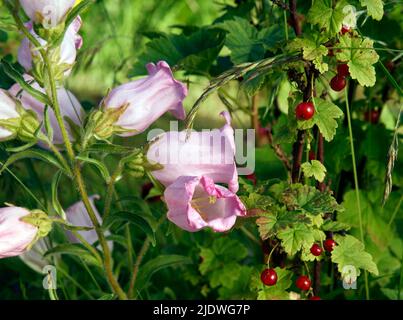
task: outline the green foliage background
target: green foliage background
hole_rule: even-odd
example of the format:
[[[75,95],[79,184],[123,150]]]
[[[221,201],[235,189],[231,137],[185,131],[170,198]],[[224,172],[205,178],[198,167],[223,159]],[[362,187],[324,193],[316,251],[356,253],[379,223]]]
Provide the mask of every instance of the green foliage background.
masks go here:
[[[100,0],[82,15],[84,23],[81,33],[85,41],[73,74],[66,84],[79,98],[87,109],[97,105],[109,88],[143,74],[145,61],[163,58],[173,65],[180,65],[179,78],[189,83],[191,88],[185,107],[189,110],[208,84],[208,80],[235,64],[255,61],[272,56],[280,48],[273,45],[285,37],[283,16],[278,9],[273,9],[270,1],[261,1],[267,8],[268,24],[262,32],[248,23],[250,9],[254,1],[242,1],[237,10],[233,1],[176,0]],[[147,220],[156,233],[155,245],[147,251],[138,281],[140,299],[224,299],[287,298],[286,290],[296,290],[290,270],[277,269],[282,287],[267,288],[260,283],[259,276],[263,266],[263,255],[256,225],[243,222],[230,234],[215,234],[209,231],[186,233],[166,222],[157,223],[166,211],[163,203],[146,201],[142,196],[142,189],[147,182],[125,177],[117,185],[117,191],[123,198],[122,206]],[[385,90],[391,90],[386,77],[376,64],[377,80],[374,88],[359,88],[353,107],[353,126],[360,177],[360,194],[365,234],[365,246],[379,268],[379,276],[370,276],[371,298],[398,299],[403,297],[403,257],[402,162],[398,160],[393,174],[394,188],[389,200],[383,208],[380,204],[383,196],[386,157],[393,133],[400,100],[396,93],[384,101]],[[359,231],[352,173],[351,154],[346,123],[334,109],[329,115],[339,127],[332,143],[325,143],[325,165],[333,190],[337,190],[337,201],[346,208],[338,214],[338,220],[351,226],[351,233],[359,239]],[[36,204],[23,187],[16,182],[16,178],[50,207],[52,203],[50,191],[54,172],[49,166],[33,160],[23,160],[14,165],[0,177],[0,201],[33,208]],[[248,94],[268,86],[258,108],[262,123],[272,120],[271,105],[275,100],[282,112],[294,103],[289,94],[291,87],[283,72],[274,72],[265,77],[256,79],[242,86],[238,83],[229,83],[227,94],[238,99],[238,109],[232,112],[236,127],[250,127],[250,116],[247,112],[251,102]],[[105,293],[105,300],[111,297],[97,267],[75,255],[63,255],[59,277],[59,295],[64,299],[90,299]],[[0,260],[0,299],[48,299],[48,293],[41,288],[43,275],[32,270],[17,258]],[[374,38],[378,47],[400,49],[402,36],[401,1],[385,1],[385,16],[380,22],[369,19],[359,31]],[[116,238],[114,256],[121,279],[128,281],[127,259],[134,259],[146,241],[153,242],[153,233],[146,228],[140,228],[137,220],[131,224],[132,243],[127,244],[122,226],[115,226]],[[272,150],[267,145],[256,149],[256,174],[259,180],[270,179],[284,179],[286,172]],[[204,128],[221,126],[218,109],[226,109],[216,94],[205,100],[194,126]],[[13,63],[20,39],[19,33],[1,31],[7,21],[4,9],[0,7],[2,20],[0,27],[0,55]],[[364,296],[361,278],[358,291],[345,291],[339,283],[332,284],[332,289],[321,293],[324,299],[356,299]],[[103,180],[92,167],[86,166],[84,171],[88,181],[91,194],[104,194]],[[59,189],[60,201],[65,208],[77,201],[77,197],[68,180],[62,179]],[[376,107],[382,109],[379,125],[373,125],[364,120],[364,113]],[[385,63],[402,53],[384,50],[378,52],[381,61]],[[322,59],[314,38],[299,45],[305,49],[313,47],[318,59]],[[290,151],[290,137],[279,134],[276,139],[286,151]],[[299,1],[299,11],[306,16],[311,1]],[[145,141],[145,134],[132,139],[118,142],[129,145]],[[4,74],[0,74],[0,87],[8,88],[11,82]],[[282,113],[276,126],[279,133],[288,116]],[[331,271],[323,275],[322,283],[331,286]],[[169,128],[165,117],[156,123],[155,127]],[[4,161],[8,156],[0,144],[0,161]],[[393,73],[401,84],[401,63],[399,69]],[[112,155],[105,160],[112,168],[115,159]],[[54,238],[62,237],[61,230],[54,230]],[[288,37],[295,37],[292,30],[288,28]],[[98,208],[102,210],[103,201],[98,201]],[[133,256],[126,254],[133,247]],[[230,10],[224,11],[226,5],[231,5]],[[342,102],[337,105],[345,112]],[[213,21],[216,27],[211,31]]]

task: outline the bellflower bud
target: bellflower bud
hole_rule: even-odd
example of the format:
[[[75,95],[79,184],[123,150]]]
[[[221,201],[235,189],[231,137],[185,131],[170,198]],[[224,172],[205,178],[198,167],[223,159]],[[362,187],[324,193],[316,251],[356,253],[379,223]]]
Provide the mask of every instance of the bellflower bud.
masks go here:
[[[101,105],[101,111],[97,118],[97,125],[95,129],[95,133],[98,138],[106,138],[110,136],[112,132],[124,137],[131,136],[144,132],[147,128],[165,113],[170,112],[177,118],[183,120],[185,117],[185,111],[183,107],[183,101],[187,95],[187,89],[185,85],[175,79],[169,66],[166,62],[161,61],[156,64],[151,63],[147,65],[149,76],[139,80],[122,85],[112,90],[104,99]]]
[[[52,222],[45,213],[36,210],[30,211],[24,208],[16,207],[8,207],[4,208],[0,208],[0,258],[6,258],[20,255],[29,250],[34,243],[40,238],[45,236],[51,231]]]

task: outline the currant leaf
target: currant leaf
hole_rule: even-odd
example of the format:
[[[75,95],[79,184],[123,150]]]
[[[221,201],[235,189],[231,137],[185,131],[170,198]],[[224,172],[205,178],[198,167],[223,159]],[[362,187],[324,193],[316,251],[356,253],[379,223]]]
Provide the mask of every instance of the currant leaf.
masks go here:
[[[297,210],[313,215],[317,215],[322,213],[338,211],[342,211],[343,209],[329,192],[319,192],[316,188],[306,185],[298,184],[294,184],[287,190],[283,194],[283,200],[290,210]]]
[[[352,79],[356,79],[361,85],[370,87],[374,85],[376,81],[376,73],[373,65],[379,60],[379,56],[373,48],[373,41],[367,38],[353,38],[347,34],[339,38],[340,43],[336,47],[336,58],[341,61],[348,62],[349,71]]]
[[[152,40],[146,44],[145,51],[138,58],[138,62],[130,73],[130,77],[147,74],[146,64],[150,62],[156,62],[163,60],[173,66],[179,66],[190,73],[197,74],[203,74],[209,71],[210,67],[216,59],[224,44],[225,40],[225,32],[219,28],[211,27],[198,29],[189,35],[162,35]]]
[[[314,64],[317,70],[321,73],[328,71],[328,64],[323,61],[323,57],[328,54],[328,50],[322,43],[326,42],[328,38],[325,38],[318,33],[317,33],[307,35],[305,38],[296,38],[289,46],[289,50],[293,51],[295,50],[302,49],[304,59],[309,61],[313,61]]]
[[[383,2],[382,0],[360,0],[361,5],[367,7],[368,15],[372,17],[373,19],[377,20],[381,20],[383,16],[384,13]]]
[[[261,215],[256,221],[261,239],[265,240],[272,237],[276,235],[279,231],[288,227],[292,227],[296,223],[308,223],[311,221],[306,216],[306,215],[296,211],[287,211],[284,207],[275,212],[268,212]]]
[[[305,121],[298,121],[298,128],[302,130],[310,129],[315,125],[317,125],[321,133],[326,141],[330,141],[334,138],[338,124],[336,120],[344,115],[342,110],[332,103],[319,98],[314,99],[315,103],[315,113],[312,119]]]
[[[314,236],[312,230],[306,224],[298,223],[293,226],[286,229],[278,232],[277,236],[282,242],[282,246],[288,255],[292,255],[296,254],[300,249],[301,251],[302,246],[310,247],[314,242]]]
[[[332,0],[315,0],[311,8],[308,13],[308,21],[313,24],[317,24],[321,28],[325,29],[329,37],[333,36],[341,30],[344,17],[343,9],[347,3],[344,1],[339,1],[333,9]]]
[[[365,251],[365,247],[364,244],[354,237],[350,235],[343,236],[334,236],[337,244],[334,248],[331,254],[331,258],[334,263],[338,264],[338,269],[342,276],[345,271],[343,268],[347,266],[351,266],[355,267],[357,272],[357,277],[360,273],[360,269],[365,270],[378,276],[378,269],[376,264],[375,264],[371,255]]]
[[[346,230],[346,231],[350,229],[351,228],[349,224],[337,221],[328,220],[322,225],[321,229],[324,231],[338,232],[339,231]]]
[[[324,179],[326,174],[326,170],[325,166],[319,161],[317,160],[313,160],[310,162],[306,162],[301,165],[303,172],[306,177],[313,177],[318,181],[322,183]]]

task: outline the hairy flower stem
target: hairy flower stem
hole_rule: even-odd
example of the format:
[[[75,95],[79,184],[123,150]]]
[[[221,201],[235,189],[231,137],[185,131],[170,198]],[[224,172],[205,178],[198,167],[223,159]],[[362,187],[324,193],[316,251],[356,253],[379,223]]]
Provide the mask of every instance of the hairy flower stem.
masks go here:
[[[353,169],[355,188],[356,197],[358,214],[359,221],[359,225],[361,241],[364,245],[364,234],[361,208],[359,188],[357,169],[353,137],[352,124],[349,104],[348,93],[348,83],[345,89],[345,98],[346,110],[349,132],[349,137],[351,150]],[[366,299],[368,300],[370,299],[368,279],[368,274],[366,270],[364,270],[365,289],[366,293]]]
[[[108,181],[106,194],[105,199],[104,210],[103,217],[104,221],[106,221],[110,215],[112,202],[115,189],[115,184],[121,172],[121,168],[122,167],[118,166],[113,173],[110,179],[110,181]]]
[[[133,272],[131,277],[129,286],[128,295],[129,299],[133,299],[134,297],[134,292],[135,286],[139,271],[140,266],[144,258],[144,257],[149,249],[151,242],[150,238],[147,237],[144,242],[138,254],[133,268]],[[156,229],[158,229],[160,225],[164,222],[166,218],[164,214],[158,221],[156,227]]]
[[[136,261],[134,265],[132,276],[130,280],[129,290],[128,292],[128,296],[130,299],[134,298],[134,290],[140,266],[142,262],[145,255],[150,247],[151,242],[148,237],[144,242],[136,259]]]
[[[125,300],[128,298],[120,286],[113,273],[112,266],[112,257],[101,227],[90,202],[80,168],[80,164],[75,160],[75,153],[66,128],[61,112],[60,106],[58,101],[56,83],[53,72],[53,69],[47,51],[42,47],[38,41],[28,30],[23,23],[18,14],[18,11],[6,2],[5,2],[13,17],[18,27],[23,33],[39,51],[44,63],[47,72],[48,80],[45,85],[51,100],[56,119],[60,128],[68,157],[72,168],[74,180],[83,202],[97,234],[104,254],[104,265],[108,281],[115,294],[117,294],[120,299]]]

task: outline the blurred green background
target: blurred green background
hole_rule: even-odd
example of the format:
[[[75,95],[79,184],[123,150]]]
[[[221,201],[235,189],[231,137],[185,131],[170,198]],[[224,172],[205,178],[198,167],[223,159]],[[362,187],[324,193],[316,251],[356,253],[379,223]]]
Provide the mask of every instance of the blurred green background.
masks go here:
[[[82,16],[84,22],[81,32],[84,39],[84,46],[80,51],[76,69],[67,84],[79,97],[81,101],[88,101],[93,104],[101,100],[109,88],[128,81],[128,75],[153,33],[181,33],[180,26],[198,26],[209,25],[222,14],[225,6],[235,2],[228,0],[219,1],[209,0],[166,0],[162,1],[154,0],[101,0]],[[200,95],[209,82],[204,78],[194,76],[190,78],[181,78],[182,82],[187,80],[193,84],[185,103],[185,107],[188,111],[193,103]],[[200,117],[209,116],[209,127],[219,125],[217,105],[221,102],[215,97],[205,103]],[[157,125],[164,125],[165,121],[160,121]],[[211,122],[211,118],[216,121]]]

